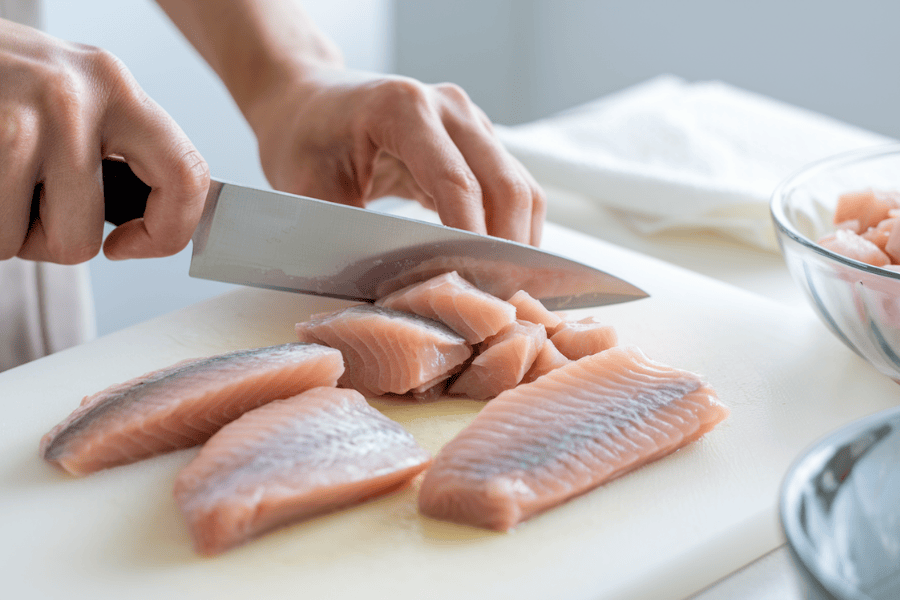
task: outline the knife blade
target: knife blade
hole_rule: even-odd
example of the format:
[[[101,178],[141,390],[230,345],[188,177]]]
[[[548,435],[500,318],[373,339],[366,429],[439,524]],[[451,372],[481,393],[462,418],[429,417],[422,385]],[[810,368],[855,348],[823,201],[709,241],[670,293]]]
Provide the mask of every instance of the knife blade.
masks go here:
[[[522,288],[551,310],[584,308],[634,300],[649,296],[643,290],[617,277],[583,263],[527,245],[435,224],[301,196],[212,180],[199,226],[194,232],[190,276],[212,280],[359,301],[370,302],[404,286],[453,269],[481,289],[505,299]],[[142,215],[150,189],[122,161],[106,159],[103,163],[106,220],[116,225]]]

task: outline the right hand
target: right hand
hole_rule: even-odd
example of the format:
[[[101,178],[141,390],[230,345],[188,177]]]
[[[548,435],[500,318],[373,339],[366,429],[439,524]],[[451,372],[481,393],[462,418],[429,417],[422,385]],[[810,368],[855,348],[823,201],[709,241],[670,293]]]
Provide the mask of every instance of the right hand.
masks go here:
[[[167,256],[185,248],[198,222],[209,185],[209,167],[181,129],[164,110],[147,96],[121,62],[107,51],[62,41],[32,29],[0,19],[0,228],[0,260],[14,257],[68,264],[83,262],[99,253],[101,246],[110,259]],[[101,160],[114,154],[125,158],[134,173],[151,188],[144,216],[119,225],[103,243],[104,207]],[[32,197],[37,186],[41,191],[36,220],[31,221]]]

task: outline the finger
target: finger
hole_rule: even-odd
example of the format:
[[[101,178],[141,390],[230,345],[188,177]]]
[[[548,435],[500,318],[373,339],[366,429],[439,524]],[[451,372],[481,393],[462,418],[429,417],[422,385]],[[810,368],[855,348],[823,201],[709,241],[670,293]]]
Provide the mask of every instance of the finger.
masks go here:
[[[397,95],[396,86],[386,96],[389,106],[380,111],[376,109],[375,114],[392,116],[374,122],[370,128],[369,134],[374,144],[400,160],[406,167],[418,186],[432,201],[442,221],[446,225],[484,234],[487,230],[481,188],[476,177],[467,164],[462,154],[451,139],[435,111],[427,108],[416,88],[411,88]]]
[[[372,185],[369,199],[375,199],[387,196],[394,196],[418,201],[422,206],[431,210],[435,210],[433,199],[422,191],[404,164],[395,157],[381,151],[376,158],[373,170]]]
[[[103,203],[102,180],[99,153],[81,151],[48,157],[44,164],[44,175],[40,190],[37,220],[31,228],[19,254],[21,258],[67,264],[75,264],[87,261],[96,255],[101,247],[103,235]]]
[[[514,157],[510,157],[519,167],[523,176],[528,182],[531,189],[532,197],[532,208],[531,237],[530,244],[537,247],[540,246],[543,228],[546,218],[547,208],[547,202],[545,192],[533,177],[529,171]]]
[[[164,110],[140,92],[135,92],[132,96],[110,102],[104,142],[108,155],[117,154],[124,158],[136,176],[151,188],[143,217],[126,222],[109,233],[103,247],[104,253],[111,259],[166,256],[177,253],[187,245],[199,220],[210,182],[208,166],[186,135]]]
[[[3,184],[0,188],[0,261],[16,256],[19,252],[28,232],[30,220],[30,205],[39,169],[38,148],[39,141],[38,120],[35,114],[30,111],[8,109],[3,111],[0,117],[0,180]]]
[[[458,87],[445,85],[438,88],[447,102],[444,106],[444,123],[451,138],[460,150],[481,185],[485,209],[488,234],[524,243],[532,243],[535,238],[534,226],[536,221],[543,221],[543,203],[539,201],[535,207],[537,187],[532,178],[526,175],[524,168],[514,159],[484,125],[480,110],[470,103],[467,96]]]

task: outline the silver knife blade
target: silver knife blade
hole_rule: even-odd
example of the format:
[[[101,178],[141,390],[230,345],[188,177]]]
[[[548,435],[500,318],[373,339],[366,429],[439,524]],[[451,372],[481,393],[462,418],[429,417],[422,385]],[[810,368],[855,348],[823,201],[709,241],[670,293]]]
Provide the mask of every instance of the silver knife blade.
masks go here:
[[[444,226],[296,195],[253,188],[213,180],[201,220],[194,234],[190,275],[199,278],[360,301],[372,301],[406,285],[452,270],[483,290],[505,299],[522,288],[551,310],[584,308],[644,298],[648,294],[623,280],[592,267],[530,246]]]

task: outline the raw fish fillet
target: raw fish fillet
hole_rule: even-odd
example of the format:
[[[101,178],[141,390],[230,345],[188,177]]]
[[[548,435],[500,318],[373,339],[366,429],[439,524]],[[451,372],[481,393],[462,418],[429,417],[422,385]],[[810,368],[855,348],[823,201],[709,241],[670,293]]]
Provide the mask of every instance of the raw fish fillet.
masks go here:
[[[561,324],[562,320],[559,316],[546,309],[542,303],[523,290],[519,290],[513,296],[509,298],[508,302],[516,308],[516,319],[542,324],[545,328],[548,334],[552,334],[557,326]]]
[[[529,383],[502,393],[486,405],[471,424],[439,452],[424,479],[419,496],[419,510],[429,517],[498,530],[507,530],[538,513],[562,503],[601,484],[670,453],[705,434],[728,415],[728,409],[717,401],[716,394],[698,375],[651,361],[636,346],[615,348],[569,363]]]
[[[408,286],[378,300],[376,304],[389,308],[415,314],[442,322],[465,338],[469,344],[476,344],[497,333],[516,319],[516,308],[509,303],[480,290],[453,271],[432,278],[426,281]]]
[[[197,552],[206,555],[217,554],[282,525],[353,504],[401,488],[429,465],[431,457],[402,427],[372,408],[356,390],[323,387],[310,390],[292,398],[276,401],[247,413],[224,427],[205,444],[196,458],[179,473],[174,486],[175,498],[185,517]]]
[[[503,391],[515,387],[522,379],[531,366],[547,338],[543,325],[517,320],[483,343],[480,353],[449,387],[448,393],[452,395],[463,395],[475,400],[488,400]]]
[[[550,337],[551,341],[563,355],[572,360],[576,360],[586,356],[598,353],[617,345],[618,339],[614,326],[604,324],[593,317],[587,317],[577,321],[564,321],[558,326]]]
[[[339,349],[343,354],[347,364],[347,370],[339,381],[339,385],[355,389],[368,396],[379,396],[389,394],[404,394],[415,389],[423,390],[437,384],[448,377],[472,355],[472,349],[463,337],[437,321],[409,313],[367,304],[360,304],[326,314],[296,325],[296,331],[300,341],[316,342]]]
[[[571,360],[564,355],[558,350],[550,339],[547,339],[542,346],[537,356],[528,371],[522,379],[522,383],[529,383],[553,370],[571,362]]]
[[[75,475],[83,475],[105,468],[132,462],[158,454],[201,443],[222,426],[246,412],[270,401],[295,395],[313,387],[334,385],[344,370],[344,361],[339,351],[319,345],[292,343],[270,347],[244,350],[205,358],[187,360],[114,386],[86,398],[72,414],[42,438],[40,452],[42,457]]]

